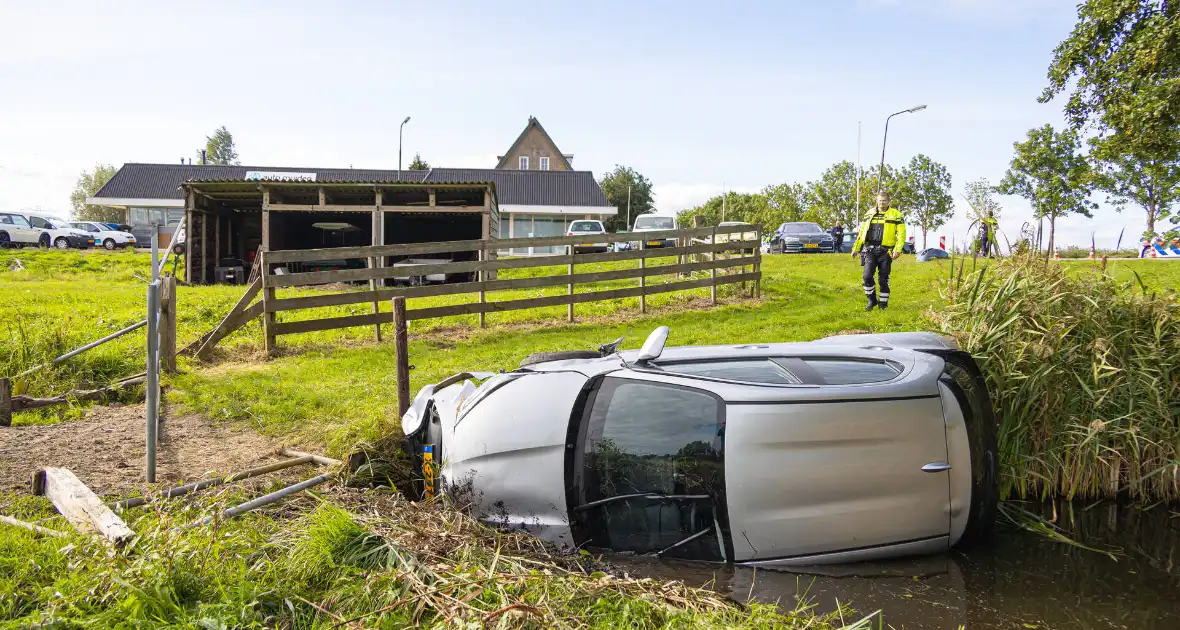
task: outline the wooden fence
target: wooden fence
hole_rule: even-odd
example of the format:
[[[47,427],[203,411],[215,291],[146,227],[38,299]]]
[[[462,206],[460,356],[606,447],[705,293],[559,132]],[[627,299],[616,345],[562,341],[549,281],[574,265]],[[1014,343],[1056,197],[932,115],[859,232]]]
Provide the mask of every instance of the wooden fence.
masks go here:
[[[718,286],[739,283],[749,286],[753,296],[760,296],[760,226],[738,225],[639,233],[461,241],[260,252],[261,274],[218,328],[202,337],[200,356],[206,356],[221,337],[261,313],[263,317],[267,351],[276,349],[276,336],[350,327],[373,326],[379,340],[381,325],[393,323],[392,312],[378,310],[380,304],[395,297],[416,298],[452,295],[473,294],[476,300],[468,303],[406,309],[407,321],[471,314],[477,316],[482,327],[488,313],[566,305],[569,322],[574,320],[575,304],[625,298],[639,298],[641,312],[646,312],[647,296],[708,287],[716,304]],[[279,322],[280,313],[351,304],[372,304],[373,313]],[[573,253],[574,246],[636,241],[642,235],[642,241],[671,241],[673,246],[598,253]],[[361,291],[336,291],[304,296],[278,297],[277,289],[368,281],[370,289]],[[469,276],[472,281],[416,286],[378,287],[383,281],[439,274]],[[562,295],[491,301],[487,297],[493,292],[557,286],[568,288]],[[557,255],[496,259],[495,251],[528,247],[566,247],[569,253]],[[566,274],[496,280],[495,273],[503,270],[566,266]],[[367,267],[289,273],[291,269],[306,268],[306,262],[365,259]],[[419,264],[412,267],[385,265],[385,261],[442,255],[448,258],[460,253],[475,260]],[[637,280],[637,286],[577,293],[577,285],[626,279]],[[635,268],[577,272],[578,265],[637,260]],[[647,265],[650,258],[677,257],[675,264]],[[649,285],[649,277],[676,275],[675,281]],[[262,294],[262,300],[248,307],[256,294]],[[691,277],[704,272],[706,277]]]

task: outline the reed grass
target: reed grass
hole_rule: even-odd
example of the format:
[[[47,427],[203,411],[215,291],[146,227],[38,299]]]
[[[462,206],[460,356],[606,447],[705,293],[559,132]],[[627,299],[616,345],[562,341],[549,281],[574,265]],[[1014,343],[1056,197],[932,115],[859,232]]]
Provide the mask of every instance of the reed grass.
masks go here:
[[[1151,292],[1136,273],[1132,281],[1118,280],[1104,273],[1070,273],[1066,267],[1026,256],[983,265],[981,261],[959,261],[943,291],[946,306],[931,312],[931,318],[981,362],[996,409],[1001,457],[1001,496],[1005,498],[1111,498],[1124,495],[1141,502],[1180,501],[1180,308],[1175,291]]]

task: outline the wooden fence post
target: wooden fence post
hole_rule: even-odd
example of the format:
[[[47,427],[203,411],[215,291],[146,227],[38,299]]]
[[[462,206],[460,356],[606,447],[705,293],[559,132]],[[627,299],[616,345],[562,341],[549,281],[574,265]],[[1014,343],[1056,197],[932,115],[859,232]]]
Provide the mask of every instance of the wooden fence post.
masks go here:
[[[479,297],[480,311],[478,315],[478,319],[480,328],[486,327],[486,315],[485,311],[486,299],[486,291],[487,271],[482,264],[478,273],[479,287]],[[479,260],[485,264],[488,260],[489,241],[485,239],[482,243],[479,253]]]
[[[392,307],[395,339],[396,381],[396,388],[398,401],[399,419],[403,416],[409,408],[411,402],[410,395],[408,349],[408,328],[406,318],[406,302],[404,297],[399,296],[392,298]]]
[[[761,295],[760,284],[761,286],[761,241],[762,237],[761,228],[761,224],[755,228],[755,239],[756,243],[754,251],[755,252],[754,271],[757,275],[755,281],[755,297],[760,299]]]
[[[12,406],[11,397],[11,381],[7,378],[0,378],[0,427],[11,427]]]
[[[176,317],[177,313],[176,304],[176,278],[169,276],[161,277],[160,345],[160,350],[162,367],[165,372],[171,374],[176,373]]]
[[[716,265],[717,251],[714,249],[710,251],[711,275],[710,291],[711,295],[711,301],[713,305],[717,305],[717,269]],[[717,230],[714,225],[710,239],[711,244],[716,244]]]
[[[640,269],[642,270],[642,274],[639,279],[640,293],[640,306],[641,314],[647,314],[646,301],[646,257],[640,257]],[[642,250],[642,243],[641,245],[641,252]]]
[[[573,296],[575,286],[573,277],[574,273],[575,245],[570,244],[570,249],[568,271],[569,280],[568,291],[569,301],[567,307],[568,322],[572,323],[575,321]]]
[[[273,355],[277,349],[275,329],[276,319],[276,313],[272,311],[270,307],[275,299],[275,289],[269,286],[270,272],[268,261],[269,250],[264,249],[260,253],[261,258],[260,273],[260,278],[263,289],[263,320],[265,340],[265,349],[268,355]]]

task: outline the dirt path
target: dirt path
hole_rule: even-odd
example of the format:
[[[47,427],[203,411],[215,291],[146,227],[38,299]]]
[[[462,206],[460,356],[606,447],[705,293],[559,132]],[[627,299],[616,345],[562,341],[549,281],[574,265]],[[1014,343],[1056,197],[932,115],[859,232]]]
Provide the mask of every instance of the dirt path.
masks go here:
[[[68,468],[98,494],[122,493],[144,485],[145,414],[143,405],[94,406],[84,420],[53,425],[18,426],[0,429],[0,491],[29,492],[29,473],[48,466]],[[274,454],[279,445],[253,432],[215,425],[196,415],[162,419],[157,460],[157,482],[169,486],[204,478],[211,474],[240,470],[277,459]]]

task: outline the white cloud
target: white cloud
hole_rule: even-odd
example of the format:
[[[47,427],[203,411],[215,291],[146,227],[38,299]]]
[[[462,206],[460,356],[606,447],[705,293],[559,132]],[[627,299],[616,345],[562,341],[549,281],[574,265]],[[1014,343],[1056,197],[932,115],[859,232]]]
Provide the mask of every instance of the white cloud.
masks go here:
[[[744,186],[727,186],[723,183],[701,183],[697,184],[669,183],[667,184],[654,184],[653,189],[657,211],[663,213],[670,214],[700,205],[712,198],[721,195],[723,191],[742,193],[748,193],[757,192],[760,188]]]

